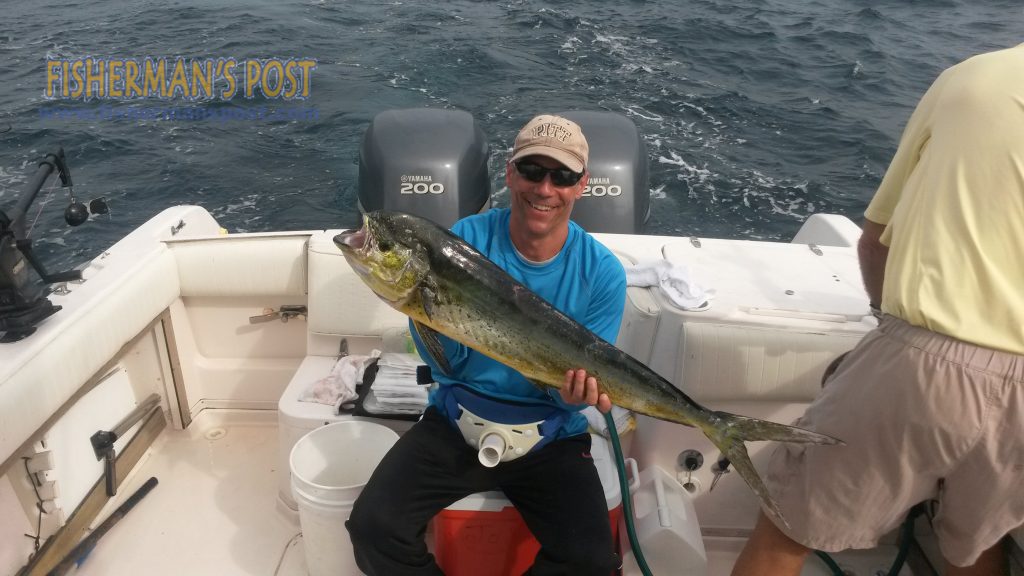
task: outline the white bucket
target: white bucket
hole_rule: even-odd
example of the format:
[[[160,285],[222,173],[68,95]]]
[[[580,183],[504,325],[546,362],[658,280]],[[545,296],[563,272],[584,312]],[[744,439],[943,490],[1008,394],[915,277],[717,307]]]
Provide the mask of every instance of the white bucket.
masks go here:
[[[360,574],[356,566],[350,539],[344,524],[349,517],[353,504],[375,468],[398,439],[398,435],[391,429],[378,424],[356,420],[333,423],[313,430],[298,440],[290,452],[291,487],[298,509],[309,576],[346,576]]]

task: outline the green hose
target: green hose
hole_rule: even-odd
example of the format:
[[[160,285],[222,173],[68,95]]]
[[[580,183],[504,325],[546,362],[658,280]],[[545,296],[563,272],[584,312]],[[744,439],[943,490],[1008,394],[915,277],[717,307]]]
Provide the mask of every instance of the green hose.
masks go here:
[[[814,554],[823,561],[832,572],[833,576],[846,576],[846,574],[840,567],[831,557],[831,556],[824,552],[819,550],[814,550]]]
[[[918,504],[911,509],[900,530],[900,542],[897,556],[887,575],[890,576],[898,576],[909,552],[910,545],[914,542],[914,521],[916,517],[924,512],[924,504]]]
[[[628,538],[636,560],[643,576],[653,576],[644,557],[637,538],[633,521],[634,516],[629,485],[626,475],[624,459],[615,423],[610,411],[604,415],[616,461],[622,500],[623,512]]]

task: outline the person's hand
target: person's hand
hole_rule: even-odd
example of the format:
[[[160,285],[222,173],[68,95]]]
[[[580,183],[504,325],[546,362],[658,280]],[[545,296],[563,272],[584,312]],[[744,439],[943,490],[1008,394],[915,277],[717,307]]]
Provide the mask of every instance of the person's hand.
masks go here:
[[[565,380],[560,391],[562,399],[569,404],[585,404],[596,407],[602,413],[607,413],[611,410],[612,404],[606,393],[599,392],[596,378],[587,376],[586,371],[581,369],[566,371]]]

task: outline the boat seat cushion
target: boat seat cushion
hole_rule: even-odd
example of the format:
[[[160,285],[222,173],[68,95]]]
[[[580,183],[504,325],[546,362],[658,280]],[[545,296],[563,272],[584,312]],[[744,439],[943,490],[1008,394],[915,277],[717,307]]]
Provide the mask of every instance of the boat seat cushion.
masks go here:
[[[306,294],[306,246],[308,233],[295,234],[251,235],[241,234],[226,236],[169,241],[168,245],[172,250],[178,265],[182,297],[205,297],[292,296],[301,297]],[[258,261],[260,266],[254,266],[253,261]]]
[[[843,332],[830,333],[818,330],[719,323],[688,322],[682,324],[679,351],[674,378],[682,390],[695,399],[702,402],[736,401],[753,399],[789,402],[810,402],[819,394],[826,367],[838,357],[853,348],[863,336],[859,333]]]
[[[380,336],[390,330],[408,328],[408,318],[385,303],[370,290],[352,269],[332,239],[342,230],[327,230],[315,233],[309,238],[308,257],[308,297],[310,346],[307,354],[316,355],[331,355],[337,353],[337,341],[340,337],[361,336]]]

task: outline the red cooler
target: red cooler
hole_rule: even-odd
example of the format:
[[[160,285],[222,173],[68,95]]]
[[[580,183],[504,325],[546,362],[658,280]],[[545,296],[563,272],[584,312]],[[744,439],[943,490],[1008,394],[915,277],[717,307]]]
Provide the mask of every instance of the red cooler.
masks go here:
[[[434,517],[435,557],[440,567],[447,576],[520,576],[531,566],[540,546],[527,527],[519,513],[500,491],[473,494],[449,506]],[[621,495],[616,468],[610,444],[602,437],[592,435],[592,455],[605,491],[611,525],[613,540],[618,548],[618,530],[621,513]]]

